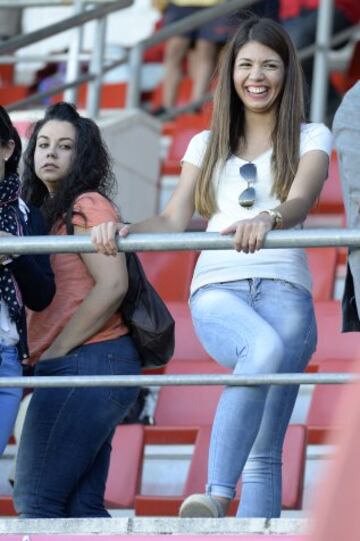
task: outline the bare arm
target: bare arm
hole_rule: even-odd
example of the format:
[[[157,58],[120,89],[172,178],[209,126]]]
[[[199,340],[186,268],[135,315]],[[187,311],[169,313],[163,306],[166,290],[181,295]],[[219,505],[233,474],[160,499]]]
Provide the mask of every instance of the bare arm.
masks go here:
[[[329,158],[325,152],[318,150],[313,150],[305,154],[300,160],[297,172],[289,193],[287,200],[275,209],[280,211],[283,217],[283,228],[290,228],[304,221],[308,213],[313,206],[321,191],[324,183],[328,175]]]
[[[119,253],[113,258],[108,258],[100,254],[81,254],[82,259],[95,282],[93,287],[49,348],[43,354],[41,359],[47,359],[65,355],[74,348],[82,344],[89,338],[101,329],[119,307],[126,293],[128,286],[128,279],[125,258],[124,254]],[[75,234],[89,234],[86,229],[75,227]]]
[[[298,169],[286,201],[274,208],[280,212],[283,218],[283,228],[290,228],[304,221],[309,211],[320,194],[324,182],[328,175],[328,168],[329,160],[328,156],[325,152],[318,150],[308,151],[299,161]],[[223,234],[235,233],[234,243],[236,250],[252,253],[262,247],[267,232],[273,228],[274,224],[273,218],[267,214],[259,214],[255,218],[247,220],[242,220],[234,223],[222,231]]]
[[[169,202],[163,212],[156,216],[129,226],[120,223],[108,222],[92,228],[91,237],[98,251],[107,255],[117,255],[117,248],[114,241],[116,234],[120,231],[121,236],[125,236],[129,233],[154,232],[179,232],[184,231],[194,212],[194,196],[196,183],[199,173],[199,168],[184,161],[180,178],[177,186]]]

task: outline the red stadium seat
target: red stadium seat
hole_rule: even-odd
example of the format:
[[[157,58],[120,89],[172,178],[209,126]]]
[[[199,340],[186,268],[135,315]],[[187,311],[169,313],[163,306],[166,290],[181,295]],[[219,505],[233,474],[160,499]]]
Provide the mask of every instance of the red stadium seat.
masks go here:
[[[188,305],[183,302],[171,302],[166,304],[175,320],[175,344],[174,359],[191,360],[209,360],[209,356],[205,351],[196,336],[192,322],[191,315]]]
[[[335,300],[329,301],[315,302],[315,311],[318,328],[318,342],[317,349],[312,358],[312,363],[316,363],[321,367],[323,361],[330,359],[347,360],[354,360],[360,358],[360,342],[358,333],[341,333],[341,324],[342,318],[340,301]]]
[[[176,106],[181,106],[186,104],[190,102],[191,96],[192,84],[192,80],[188,77],[183,77],[180,83],[177,95]],[[163,94],[162,84],[160,84],[154,91],[152,95],[151,102],[152,109],[156,109],[162,105],[162,92]]]
[[[328,247],[326,248],[307,248],[306,250],[309,266],[313,280],[313,297],[315,301],[324,301],[331,300],[333,296],[337,259],[337,250],[333,247]]]
[[[154,414],[155,422],[156,426],[199,426],[212,424],[217,404],[222,390],[222,386],[190,385],[192,386],[166,386],[161,388]],[[175,361],[171,361],[164,372],[167,374],[225,374],[231,372],[211,360],[206,361],[202,360],[198,361]]]
[[[346,391],[346,385],[325,385],[321,384],[316,386],[312,396],[309,410],[306,421],[308,429],[309,439],[309,444],[321,444],[326,442],[331,432],[338,431],[340,427],[334,425],[334,416],[343,392]],[[351,372],[356,363],[348,360],[331,359],[321,363],[320,373],[345,372]]]
[[[190,251],[154,252],[140,252],[138,254],[148,278],[165,302],[180,302],[187,303],[193,272],[198,254],[197,252],[189,250]]]
[[[176,516],[183,499],[193,493],[204,491],[207,473],[207,461],[211,426],[203,426],[197,432],[185,431],[182,443],[189,443],[189,438],[194,438],[194,450],[183,493],[177,496],[137,495],[135,499],[135,509],[136,515],[155,516]],[[302,504],[303,486],[307,433],[305,425],[290,425],[286,434],[283,457],[283,493],[282,504],[284,509],[301,509]],[[179,435],[178,428],[166,428],[150,427],[147,432],[152,432],[150,443],[169,443],[172,439],[169,435],[171,431]],[[232,503],[229,514],[234,516],[239,502],[240,485],[237,496]],[[159,439],[156,441],[156,431],[159,431]],[[168,438],[163,440],[166,433]]]
[[[319,201],[316,203],[311,211],[314,214],[343,214],[344,210],[343,197],[339,173],[337,157],[335,152],[333,152],[330,160],[329,169],[329,174],[328,178],[325,182],[324,186],[320,195]]]
[[[4,516],[8,517],[12,516],[16,516],[16,512],[14,506],[13,500],[11,496],[0,496],[0,516]]]
[[[181,167],[180,162],[184,155],[190,141],[193,136],[202,131],[208,128],[210,120],[209,110],[207,108],[205,113],[190,114],[186,114],[179,117],[173,122],[171,127],[172,133],[172,140],[169,147],[167,156],[162,163],[161,172],[162,175],[179,175],[181,171]]]
[[[144,444],[144,429],[143,425],[137,425],[122,425],[117,427],[112,443],[112,451],[108,476],[105,493],[105,505],[109,508],[133,508],[134,505],[135,495],[139,492],[140,486],[142,463]]]
[[[24,85],[12,85],[6,86],[0,85],[0,102],[2,106],[5,106],[26,98],[29,94],[29,87]]]

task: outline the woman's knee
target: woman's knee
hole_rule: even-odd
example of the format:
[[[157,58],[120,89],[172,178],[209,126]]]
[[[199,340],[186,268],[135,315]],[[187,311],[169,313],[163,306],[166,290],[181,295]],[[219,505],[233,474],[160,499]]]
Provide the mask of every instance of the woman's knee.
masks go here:
[[[238,359],[236,364],[234,373],[242,373],[255,374],[270,373],[278,371],[283,359],[284,353],[284,345],[279,335],[272,328],[263,329],[258,333],[254,333],[249,337],[247,349],[244,353],[238,350]]]

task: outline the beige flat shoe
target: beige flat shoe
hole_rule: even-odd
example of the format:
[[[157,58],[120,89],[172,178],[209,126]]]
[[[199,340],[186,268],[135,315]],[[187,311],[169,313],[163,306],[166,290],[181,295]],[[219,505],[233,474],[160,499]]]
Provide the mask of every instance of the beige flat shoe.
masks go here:
[[[179,511],[179,516],[182,518],[220,518],[224,516],[221,504],[215,499],[207,495],[201,494],[193,494],[185,499],[182,504]]]

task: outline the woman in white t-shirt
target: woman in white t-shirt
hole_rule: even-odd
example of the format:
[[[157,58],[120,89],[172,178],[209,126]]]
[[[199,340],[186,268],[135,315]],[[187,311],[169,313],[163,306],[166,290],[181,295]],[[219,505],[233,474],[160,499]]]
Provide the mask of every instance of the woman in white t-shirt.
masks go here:
[[[190,304],[195,330],[205,349],[215,360],[238,375],[298,372],[304,371],[316,347],[316,328],[311,291],[311,281],[304,251],[299,249],[261,249],[267,232],[273,229],[299,227],[318,197],[327,174],[331,140],[330,131],[323,124],[305,124],[303,111],[302,74],[294,48],[288,36],[279,25],[268,19],[249,18],[243,22],[222,57],[215,97],[211,130],[200,133],[192,139],[184,156],[180,181],[166,209],[158,216],[130,226],[106,223],[93,230],[92,238],[99,251],[109,254],[117,252],[114,240],[116,230],[125,237],[129,232],[177,232],[185,229],[195,209],[208,220],[208,230],[234,235],[235,250],[204,251],[199,258],[192,282]],[[284,438],[298,391],[297,386],[260,386],[249,387],[226,387],[218,405],[213,425],[209,455],[208,481],[205,495],[192,495],[184,501],[179,514],[185,517],[219,517],[225,515],[239,479],[242,474],[242,493],[237,517],[279,517],[281,510],[281,457]]]

